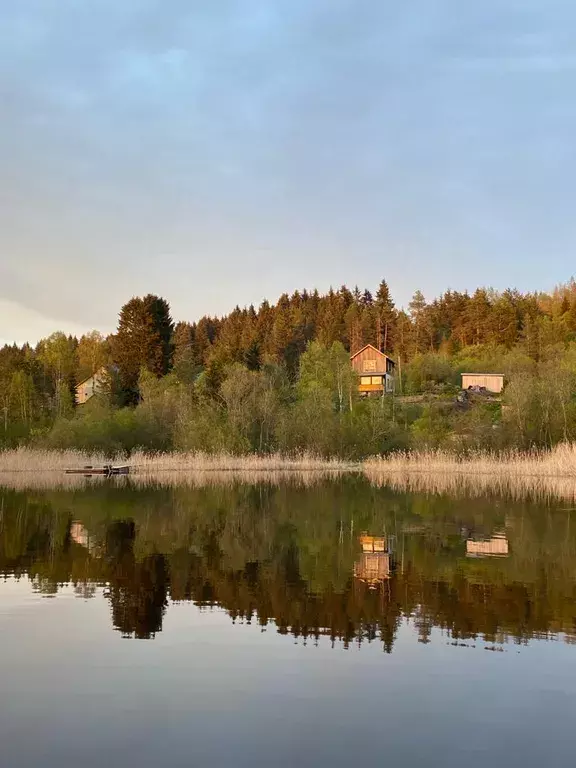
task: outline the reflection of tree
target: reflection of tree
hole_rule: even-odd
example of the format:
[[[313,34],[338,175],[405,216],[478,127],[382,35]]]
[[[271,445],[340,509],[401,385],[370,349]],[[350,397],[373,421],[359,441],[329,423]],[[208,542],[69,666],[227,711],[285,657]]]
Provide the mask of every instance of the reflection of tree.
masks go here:
[[[347,643],[381,642],[384,650],[391,651],[402,618],[412,617],[421,642],[429,642],[434,628],[443,628],[456,640],[483,636],[492,642],[510,635],[520,642],[541,634],[575,631],[576,571],[576,526],[569,527],[565,512],[553,513],[510,503],[505,516],[481,500],[467,502],[465,508],[453,500],[402,496],[403,511],[385,496],[354,481],[349,485],[308,488],[221,488],[180,491],[117,491],[106,485],[100,498],[94,489],[83,495],[50,494],[36,498],[14,493],[3,496],[4,513],[0,522],[0,571],[30,576],[43,594],[55,594],[62,584],[73,583],[77,594],[88,598],[97,586],[107,585],[114,627],[126,635],[146,638],[160,631],[168,598],[224,607],[234,620],[256,621],[263,626],[273,621],[279,632],[303,638],[327,637]],[[474,529],[476,538],[489,538],[504,526],[511,545],[509,558],[466,558],[466,541]],[[361,530],[386,530],[394,532],[398,546],[386,568],[383,536],[373,542],[369,555],[383,559],[374,574],[363,560],[358,537]],[[81,521],[95,547],[83,546],[80,527],[71,535],[71,520]],[[355,528],[343,522],[347,509],[354,511]]]
[[[164,555],[150,555],[137,562],[133,550],[136,533],[134,521],[117,521],[108,527],[106,538],[106,557],[109,563],[109,588],[107,594],[111,602],[113,626],[127,636],[133,635],[138,638],[149,638],[162,629],[162,621],[167,601],[167,573]]]

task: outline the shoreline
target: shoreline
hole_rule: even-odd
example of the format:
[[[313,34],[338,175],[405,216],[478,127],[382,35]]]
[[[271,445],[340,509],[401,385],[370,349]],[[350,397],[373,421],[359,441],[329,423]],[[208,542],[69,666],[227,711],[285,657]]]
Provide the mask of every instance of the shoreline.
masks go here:
[[[326,459],[305,454],[291,456],[271,455],[243,455],[190,453],[150,454],[135,452],[129,459],[75,451],[46,451],[24,448],[0,453],[0,487],[24,490],[38,488],[84,488],[91,479],[82,474],[65,475],[65,469],[120,463],[130,465],[130,474],[123,478],[137,485],[179,486],[242,482],[246,483],[291,481],[306,484],[320,483],[323,479],[355,475],[363,477],[377,487],[388,487],[395,491],[447,494],[485,495],[493,493],[510,494],[517,498],[535,495],[576,501],[576,443],[564,443],[549,451],[510,452],[499,454],[478,452],[464,457],[442,451],[396,454],[354,462],[337,459]]]

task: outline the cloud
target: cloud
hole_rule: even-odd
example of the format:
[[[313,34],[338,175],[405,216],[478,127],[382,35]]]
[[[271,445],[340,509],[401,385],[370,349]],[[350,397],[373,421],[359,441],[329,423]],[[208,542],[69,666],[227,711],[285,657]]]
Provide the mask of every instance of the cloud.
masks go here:
[[[0,4],[0,96],[3,100],[0,199],[0,296],[57,323],[110,329],[122,302],[137,292],[159,291],[171,299],[178,316],[190,319],[315,282],[321,287],[346,281],[377,284],[384,272],[404,303],[411,292],[400,254],[409,253],[411,269],[429,295],[442,288],[457,269],[459,281],[509,279],[499,266],[506,260],[522,265],[522,277],[547,284],[561,279],[576,239],[569,202],[574,196],[576,110],[572,97],[576,51],[571,36],[576,8],[565,0],[487,0],[481,3],[369,0],[231,0],[190,4],[189,0],[33,0]],[[539,258],[544,243],[554,258]]]
[[[33,344],[57,330],[73,335],[80,336],[91,329],[89,327],[62,321],[54,317],[47,316],[23,306],[16,302],[3,300],[0,299],[0,345],[17,343],[21,345],[27,342]]]

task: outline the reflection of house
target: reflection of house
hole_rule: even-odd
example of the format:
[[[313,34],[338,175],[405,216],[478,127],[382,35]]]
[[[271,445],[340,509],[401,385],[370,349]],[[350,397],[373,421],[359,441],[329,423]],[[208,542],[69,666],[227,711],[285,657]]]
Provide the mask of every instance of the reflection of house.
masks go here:
[[[504,534],[494,534],[490,539],[478,540],[468,539],[466,543],[466,553],[467,557],[481,558],[484,557],[507,557],[509,553],[509,548],[507,539]]]
[[[504,374],[482,373],[462,373],[462,390],[474,389],[485,390],[494,393],[501,393],[504,388]]]
[[[80,521],[73,521],[70,525],[70,537],[73,542],[87,549],[90,554],[97,554],[98,550],[98,546],[92,537],[91,538],[87,529]]]
[[[393,360],[373,346],[368,344],[351,356],[351,363],[353,368],[360,377],[360,381],[358,391],[364,396],[376,395],[394,392],[394,374],[395,364]]]
[[[360,537],[360,543],[362,547],[362,553],[359,560],[354,564],[354,576],[358,579],[372,586],[376,586],[379,583],[390,578],[391,569],[390,554],[385,537],[376,537],[365,535]]]
[[[104,393],[107,389],[108,381],[108,375],[105,368],[101,368],[91,376],[77,384],[75,388],[75,395],[76,403],[80,405],[86,403],[89,399],[95,395]]]

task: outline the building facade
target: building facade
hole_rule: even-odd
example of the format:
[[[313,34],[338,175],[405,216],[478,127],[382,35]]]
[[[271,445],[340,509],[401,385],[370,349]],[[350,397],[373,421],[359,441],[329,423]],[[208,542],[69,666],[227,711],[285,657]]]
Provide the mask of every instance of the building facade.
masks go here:
[[[482,373],[462,373],[462,389],[465,390],[478,388],[487,390],[487,391],[498,394],[502,392],[504,388],[504,374]]]
[[[105,368],[102,368],[91,376],[76,385],[75,390],[75,396],[76,404],[81,405],[85,403],[95,395],[104,393],[108,391],[108,374]]]
[[[395,392],[395,363],[389,356],[381,352],[373,345],[368,344],[351,356],[351,363],[353,368],[359,376],[359,382],[358,391],[364,396],[390,394]]]

